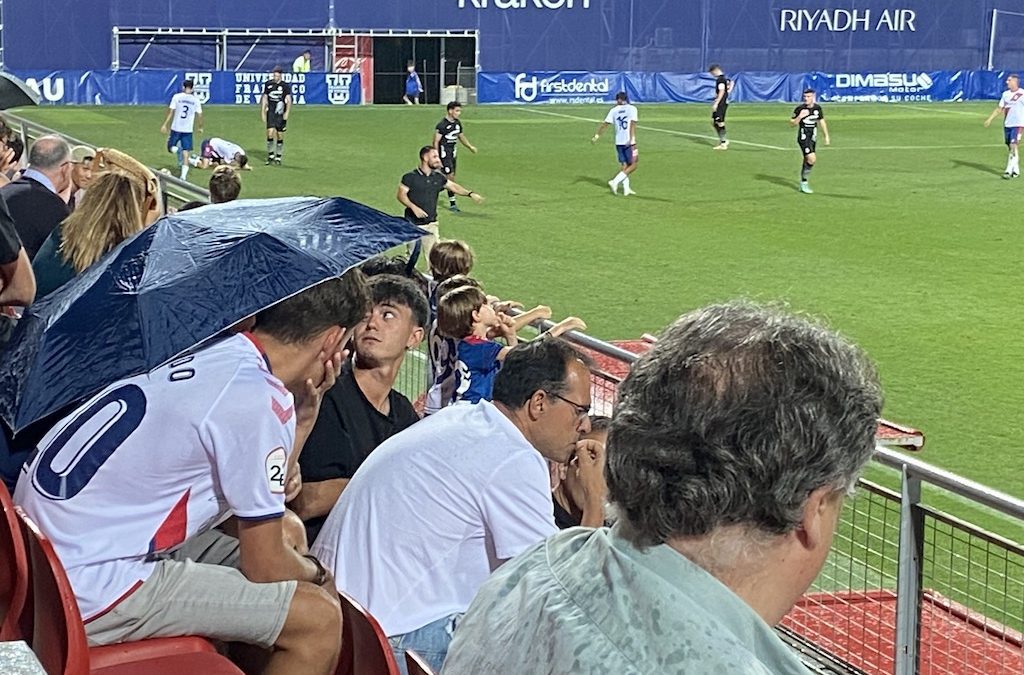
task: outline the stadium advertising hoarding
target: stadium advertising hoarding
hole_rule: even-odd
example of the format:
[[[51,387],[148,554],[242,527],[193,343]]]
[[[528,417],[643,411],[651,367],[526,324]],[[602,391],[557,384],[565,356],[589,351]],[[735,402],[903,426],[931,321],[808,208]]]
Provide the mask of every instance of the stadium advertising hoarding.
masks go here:
[[[682,2],[655,2],[643,0],[411,0],[313,0],[297,3],[286,0],[213,1],[203,0],[111,0],[105,3],[70,3],[65,0],[35,0],[4,7],[4,55],[7,66],[14,69],[99,69],[111,65],[111,30],[116,27],[220,29],[268,28],[321,30],[331,24],[347,30],[421,30],[472,29],[479,32],[479,64],[486,71],[589,71],[700,72],[711,62],[721,62],[728,71],[811,72],[880,72],[913,69],[924,72],[978,68],[986,66],[993,9],[1024,13],[1024,0],[689,0]],[[157,67],[200,68],[213,57],[209,46],[183,40]],[[61,16],[40,30],[39,17]],[[1012,67],[1017,64],[996,62],[996,66]]]
[[[13,72],[39,91],[42,104],[121,104],[144,105],[165,104],[179,91],[184,80],[191,79],[194,83],[194,91],[203,103],[216,104],[254,105],[259,103],[264,84],[270,77],[268,73],[216,71],[175,71],[171,70],[121,71],[19,71]],[[361,103],[361,82],[359,73],[284,73],[284,79],[292,85],[293,101],[296,105],[314,104],[349,105]]]
[[[865,101],[897,102],[902,101],[949,101],[999,98],[1005,74],[991,71],[910,71],[906,72],[798,73],[782,73],[744,72],[733,74],[734,88],[729,100],[740,102],[797,102],[805,88],[814,88],[822,101],[842,102]],[[478,101],[482,103],[561,104],[613,102],[617,91],[626,91],[632,101],[640,103],[709,102],[714,98],[714,78],[704,73],[653,73],[604,71],[592,72],[568,71],[542,72],[481,72],[478,78]]]

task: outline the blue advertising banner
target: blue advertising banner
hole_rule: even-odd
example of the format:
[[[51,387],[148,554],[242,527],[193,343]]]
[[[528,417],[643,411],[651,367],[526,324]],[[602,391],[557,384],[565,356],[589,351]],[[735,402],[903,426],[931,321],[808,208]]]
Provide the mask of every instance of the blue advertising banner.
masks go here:
[[[820,100],[831,102],[875,101],[884,102],[917,101],[954,101],[998,98],[1004,87],[1005,72],[975,70],[968,71],[820,73],[785,73],[743,72],[731,75],[735,85],[729,100],[736,102],[798,102],[805,87],[815,89]],[[624,91],[636,103],[711,102],[714,97],[714,78],[704,73],[660,73],[597,71],[540,71],[536,72],[481,72],[478,77],[477,99],[481,103],[524,103],[537,104],[612,103],[617,91]]]
[[[143,105],[166,104],[174,93],[180,91],[183,80],[190,79],[195,83],[195,92],[204,104],[258,105],[264,83],[270,78],[269,73],[220,71],[199,72],[160,70],[134,71],[78,71],[74,70],[46,71],[19,70],[13,72],[39,91],[42,104],[120,104]],[[292,85],[293,101],[296,105],[315,104],[350,105],[361,103],[361,83],[359,73],[285,73],[283,78]]]

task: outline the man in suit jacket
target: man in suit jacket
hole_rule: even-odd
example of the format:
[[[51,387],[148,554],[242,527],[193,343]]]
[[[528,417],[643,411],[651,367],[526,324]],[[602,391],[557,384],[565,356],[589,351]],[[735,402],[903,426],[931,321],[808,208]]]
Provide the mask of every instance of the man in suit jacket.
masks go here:
[[[29,165],[18,180],[0,188],[0,194],[6,203],[13,218],[16,230],[29,257],[33,258],[48,236],[69,214],[68,205],[60,195],[69,187],[71,179],[71,149],[67,142],[56,136],[42,136],[32,145],[29,155]]]

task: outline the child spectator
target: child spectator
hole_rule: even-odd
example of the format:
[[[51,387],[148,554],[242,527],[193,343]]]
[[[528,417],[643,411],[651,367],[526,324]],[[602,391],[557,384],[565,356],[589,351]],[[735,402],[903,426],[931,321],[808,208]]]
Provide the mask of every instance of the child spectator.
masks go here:
[[[438,301],[437,331],[441,334],[457,341],[457,360],[453,401],[466,401],[476,403],[483,399],[490,400],[494,379],[508,351],[518,343],[516,320],[495,310],[490,300],[478,286],[467,284],[445,293]],[[545,335],[556,337],[569,330],[586,328],[586,324],[576,317],[569,317],[552,327]],[[499,336],[505,339],[505,346],[490,338]],[[539,307],[530,313],[546,311],[550,315],[549,308]]]
[[[233,167],[226,165],[221,165],[215,168],[209,180],[208,185],[211,203],[216,204],[231,202],[239,197],[241,190],[241,181],[239,176]]]
[[[405,85],[405,94],[402,100],[407,104],[411,105],[420,103],[420,96],[423,92],[423,87],[419,76],[416,71],[414,61],[410,60],[407,64],[407,75]]]
[[[428,362],[428,389],[425,401],[424,415],[431,415],[450,403],[452,398],[454,370],[457,361],[455,340],[439,334],[437,327],[437,300],[443,285],[446,292],[466,283],[477,284],[467,276],[473,267],[474,257],[472,249],[466,242],[457,240],[441,240],[433,246],[428,256],[431,279],[428,292],[429,310],[427,338]],[[458,278],[461,282],[455,285],[445,283],[452,278]]]

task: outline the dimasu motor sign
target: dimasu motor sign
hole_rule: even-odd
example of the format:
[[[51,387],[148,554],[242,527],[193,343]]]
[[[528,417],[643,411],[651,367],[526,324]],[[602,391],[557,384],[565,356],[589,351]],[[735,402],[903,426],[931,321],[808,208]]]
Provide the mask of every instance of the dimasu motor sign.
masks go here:
[[[908,9],[887,9],[880,12],[874,12],[870,9],[780,9],[779,28],[781,32],[814,32],[818,31],[833,32],[915,32],[916,11]]]

